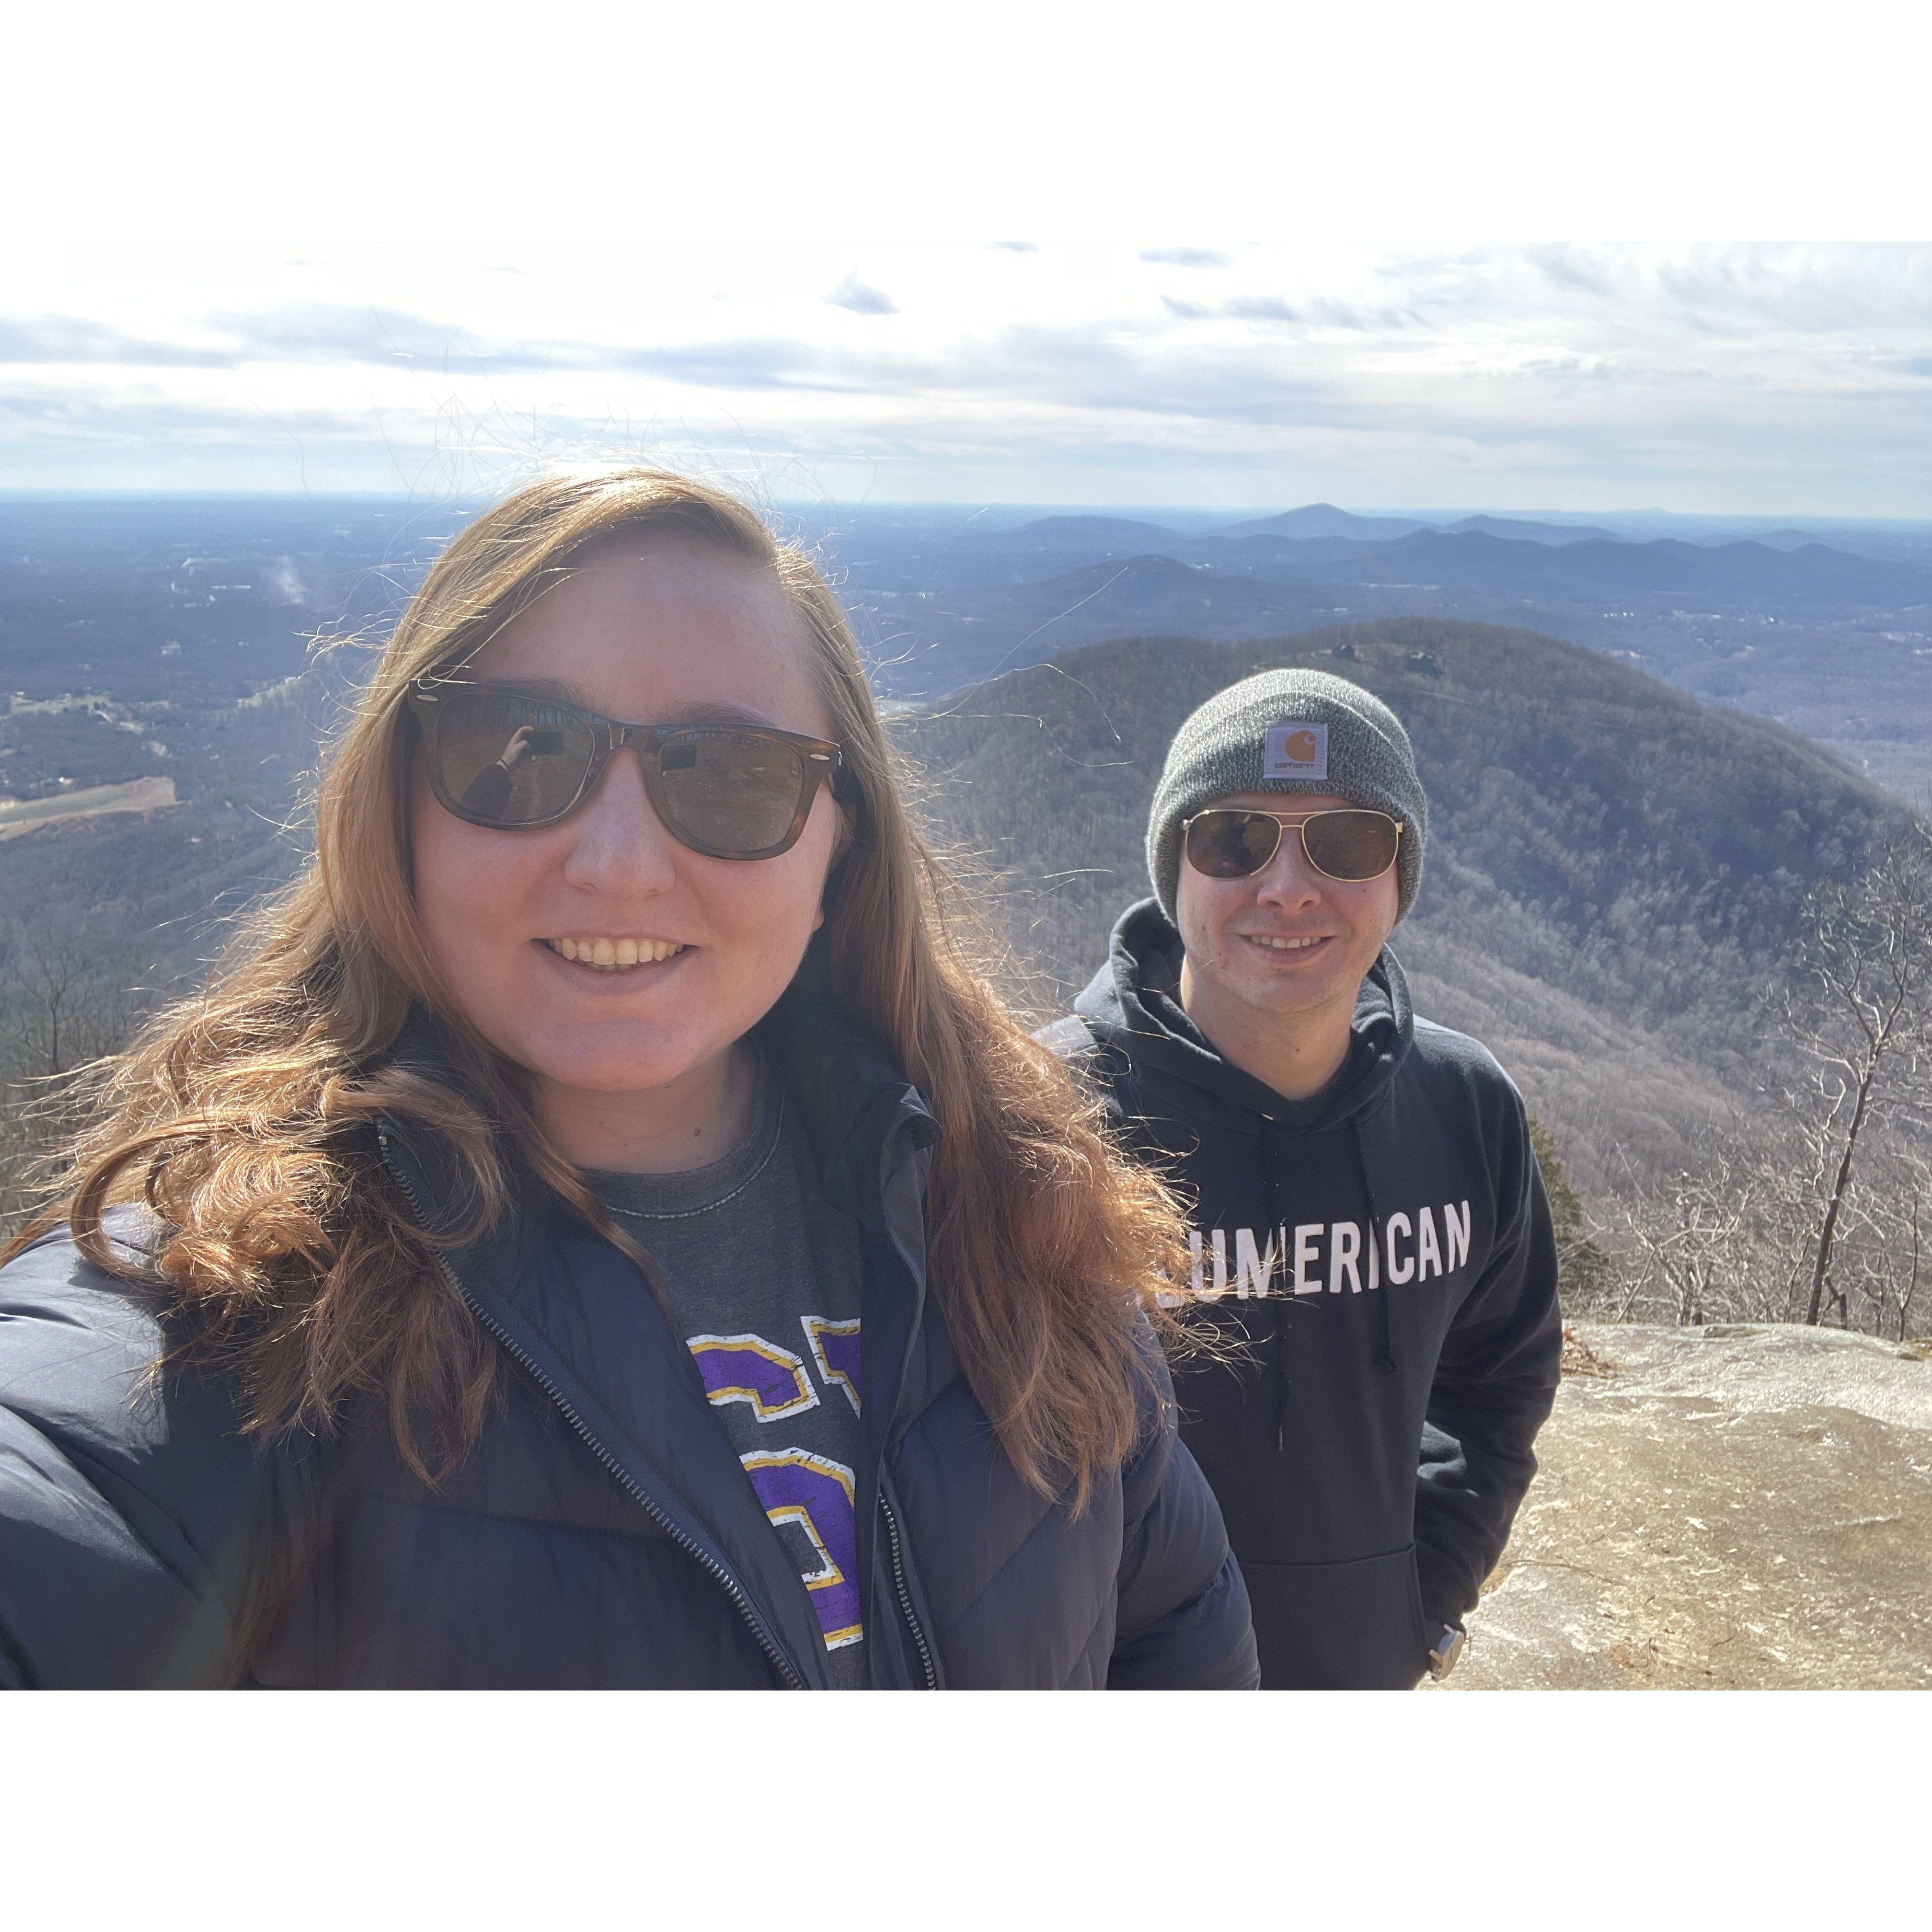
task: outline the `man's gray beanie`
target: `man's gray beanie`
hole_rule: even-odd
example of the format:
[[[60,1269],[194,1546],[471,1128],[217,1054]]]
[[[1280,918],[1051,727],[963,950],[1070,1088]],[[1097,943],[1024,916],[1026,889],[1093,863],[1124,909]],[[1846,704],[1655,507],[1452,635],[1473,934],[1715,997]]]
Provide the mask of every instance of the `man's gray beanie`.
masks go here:
[[[1370,692],[1341,677],[1318,670],[1288,668],[1258,674],[1216,694],[1185,721],[1172,742],[1151,808],[1146,846],[1148,867],[1160,904],[1171,920],[1174,919],[1184,821],[1216,800],[1245,793],[1330,794],[1390,814],[1403,826],[1397,861],[1398,920],[1407,914],[1420,884],[1427,830],[1427,804],[1407,733],[1392,711]]]

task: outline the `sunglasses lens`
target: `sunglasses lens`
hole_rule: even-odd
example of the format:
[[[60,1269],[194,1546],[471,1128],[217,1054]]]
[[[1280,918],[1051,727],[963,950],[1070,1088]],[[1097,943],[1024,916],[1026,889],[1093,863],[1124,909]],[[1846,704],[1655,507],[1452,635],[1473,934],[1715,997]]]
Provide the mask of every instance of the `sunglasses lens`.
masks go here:
[[[562,815],[576,800],[595,754],[592,734],[586,720],[572,712],[514,694],[485,690],[454,692],[442,699],[437,710],[433,742],[438,790],[466,816],[504,827],[537,824]]]
[[[1279,844],[1281,829],[1277,820],[1268,814],[1234,811],[1213,811],[1196,815],[1187,826],[1186,848],[1188,860],[1195,870],[1207,878],[1232,879],[1250,876],[1268,864]]]
[[[795,748],[752,734],[707,730],[667,736],[660,752],[661,785],[668,827],[678,838],[700,851],[720,856],[760,856],[784,843],[797,815],[806,778],[802,755]]]
[[[1303,830],[1306,850],[1311,862],[1326,875],[1340,880],[1361,882],[1382,876],[1396,860],[1400,829],[1394,821],[1381,812],[1362,808],[1322,812],[1309,818]]]

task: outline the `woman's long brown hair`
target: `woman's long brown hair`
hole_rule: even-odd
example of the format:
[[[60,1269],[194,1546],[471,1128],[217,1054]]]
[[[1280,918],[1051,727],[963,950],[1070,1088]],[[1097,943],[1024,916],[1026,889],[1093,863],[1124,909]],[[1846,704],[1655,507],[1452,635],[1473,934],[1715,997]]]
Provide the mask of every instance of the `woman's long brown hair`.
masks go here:
[[[1149,1410],[1148,1318],[1161,1284],[1183,1279],[1178,1218],[1162,1184],[1120,1158],[1060,1066],[1026,1035],[975,965],[979,919],[909,818],[853,638],[838,602],[812,563],[732,497],[676,475],[639,470],[532,484],[481,516],[448,547],[410,604],[325,763],[316,797],[315,857],[292,885],[260,909],[199,994],[160,1014],[100,1073],[92,1122],[67,1154],[58,1196],[6,1253],[64,1218],[86,1257],[121,1277],[155,1282],[196,1314],[192,1347],[215,1356],[236,1382],[250,1432],[329,1431],[352,1396],[384,1400],[401,1454],[427,1478],[444,1474],[470,1448],[489,1410],[500,1357],[436,1264],[435,1242],[471,1237],[506,1205],[506,1143],[595,1226],[648,1268],[537,1126],[524,1077],[470,1032],[422,944],[413,913],[407,820],[411,742],[404,699],[418,676],[470,655],[593,544],[619,532],[680,534],[775,572],[800,617],[820,696],[850,772],[848,836],[828,897],[824,942],[836,996],[924,1091],[943,1131],[932,1156],[928,1213],[929,1274],[964,1370],[1015,1466],[1042,1492],[1086,1499],[1095,1478],[1130,1452]],[[426,1123],[448,1138],[467,1172],[472,1208],[464,1227],[433,1237],[414,1221],[381,1162],[374,1127],[380,1115]],[[412,1005],[446,1022],[462,1060],[454,1088],[434,1088],[392,1064],[389,1052]],[[103,1229],[107,1207],[144,1200],[155,1215],[152,1253],[134,1257]]]

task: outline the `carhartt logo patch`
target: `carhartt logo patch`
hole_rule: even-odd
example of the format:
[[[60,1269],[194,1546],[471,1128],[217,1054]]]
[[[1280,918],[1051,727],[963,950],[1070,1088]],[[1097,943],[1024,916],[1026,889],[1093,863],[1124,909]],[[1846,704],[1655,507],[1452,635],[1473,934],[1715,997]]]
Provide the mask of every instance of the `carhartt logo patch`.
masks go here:
[[[1328,726],[1288,722],[1270,726],[1264,736],[1263,781],[1288,779],[1324,779],[1327,778]]]

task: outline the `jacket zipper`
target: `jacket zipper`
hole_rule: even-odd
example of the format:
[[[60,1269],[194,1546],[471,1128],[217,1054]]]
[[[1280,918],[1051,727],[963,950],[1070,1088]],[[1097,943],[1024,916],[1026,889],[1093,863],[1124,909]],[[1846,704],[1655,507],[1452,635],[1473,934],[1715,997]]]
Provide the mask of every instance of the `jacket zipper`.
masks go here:
[[[937,1677],[930,1652],[912,1605],[904,1570],[899,1533],[897,1523],[882,1483],[878,1492],[878,1501],[887,1528],[895,1585],[904,1618],[918,1648],[928,1690],[938,1690]]]
[[[731,1599],[752,1634],[790,1689],[808,1688],[781,1647],[769,1634],[740,1583],[664,1512],[623,1468],[531,1357],[478,1304],[440,1250],[434,1257],[446,1281],[493,1338],[531,1376],[623,1490],[634,1498],[669,1538],[710,1574]],[[419,1223],[427,1226],[416,1190],[393,1161],[387,1161]],[[896,1531],[893,1540],[896,1571],[898,1567]],[[386,1158],[388,1137],[380,1136]]]

